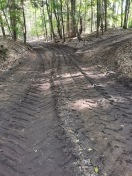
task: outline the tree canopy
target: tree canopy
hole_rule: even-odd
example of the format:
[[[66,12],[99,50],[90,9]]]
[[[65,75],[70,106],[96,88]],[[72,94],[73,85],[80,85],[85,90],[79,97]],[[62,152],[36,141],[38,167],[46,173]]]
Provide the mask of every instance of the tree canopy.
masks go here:
[[[42,37],[46,40],[55,40],[58,38],[62,39],[64,42],[66,37],[77,37],[80,41],[82,32],[83,33],[97,31],[97,38],[99,35],[101,29],[102,33],[107,30],[108,27],[122,27],[125,29],[132,26],[132,0],[0,0],[0,20],[1,32],[3,36],[10,35],[15,41],[18,38],[23,39],[25,43],[27,39],[31,39],[35,37]]]

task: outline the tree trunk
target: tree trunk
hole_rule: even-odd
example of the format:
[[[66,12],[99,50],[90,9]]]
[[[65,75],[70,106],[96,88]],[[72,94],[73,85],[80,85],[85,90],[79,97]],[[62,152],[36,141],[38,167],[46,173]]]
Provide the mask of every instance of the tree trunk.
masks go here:
[[[121,27],[123,27],[123,6],[124,0],[121,0]]]
[[[12,37],[13,37],[12,34],[12,32],[7,18],[6,14],[4,10],[2,10],[4,17],[5,18],[8,29],[11,36]]]
[[[76,25],[75,12],[76,0],[71,0],[71,37],[75,37],[76,35]]]
[[[128,25],[128,20],[129,14],[130,4],[130,0],[126,0],[125,10],[124,23],[123,28],[126,29],[127,29]]]
[[[54,8],[53,9],[56,20],[57,25],[57,29],[60,39],[62,39],[62,32],[61,28],[60,19],[58,13],[58,8],[56,13],[56,11],[55,4],[53,0],[54,6]]]
[[[80,0],[79,11],[78,16],[78,20],[76,26],[78,26],[78,27],[77,29],[80,35],[82,32],[82,27],[83,29],[82,23],[81,10],[82,5],[82,1]]]
[[[15,41],[17,40],[17,20],[16,13],[15,4],[15,0],[10,0],[9,3],[9,7],[10,21],[12,33],[12,36]]]
[[[102,36],[104,33],[104,19],[103,21],[104,17],[104,8],[103,10],[104,5],[104,1],[102,0],[101,5],[100,9],[101,7],[100,15],[101,13],[101,20],[100,18],[101,26]],[[107,26],[107,23],[106,24]]]
[[[91,34],[93,31],[93,0],[91,0]]]
[[[56,40],[56,37],[54,31],[52,20],[52,6],[50,10],[49,5],[47,1],[47,0],[46,1],[46,3],[47,11],[49,19],[50,27],[51,39],[52,41],[52,37],[53,35],[53,39]]]
[[[63,0],[60,0],[61,10],[61,16],[62,26],[63,38],[63,42],[65,42],[65,31],[64,24],[63,14],[63,10],[62,6],[63,8],[62,1]]]
[[[35,9],[34,15],[35,21],[35,27],[37,38],[39,38],[39,36],[37,28],[37,16],[36,12],[37,14],[36,10],[36,6]]]
[[[99,37],[99,30],[101,17],[101,0],[97,0],[97,37]]]
[[[79,32],[81,36],[83,29],[82,17],[80,17],[80,25]]]
[[[46,36],[46,40],[48,40],[48,34],[46,21],[45,14],[44,5],[42,10],[43,14],[43,18],[45,30]]]
[[[27,34],[26,25],[26,21],[24,7],[23,0],[21,0],[22,9],[23,17],[23,21],[24,27],[23,32],[24,40],[24,44],[26,44]]]
[[[105,31],[107,31],[107,0],[104,0],[105,13]]]
[[[84,27],[83,28],[85,34],[86,28],[86,20],[87,8],[86,9],[87,5],[87,0],[85,0],[85,2],[83,3],[85,3],[84,16],[84,26],[83,24]]]
[[[3,23],[2,14],[0,12],[0,21],[1,29],[4,39],[6,35],[5,36],[5,31]]]
[[[69,10],[70,12],[69,7],[69,0],[66,1],[67,9],[67,20],[66,24],[67,30],[67,36],[70,37],[70,19]]]

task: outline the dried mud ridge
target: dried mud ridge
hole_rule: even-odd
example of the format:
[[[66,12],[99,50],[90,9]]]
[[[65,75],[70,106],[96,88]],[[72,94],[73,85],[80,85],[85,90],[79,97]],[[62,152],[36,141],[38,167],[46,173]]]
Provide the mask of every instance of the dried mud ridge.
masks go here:
[[[0,176],[97,176],[132,176],[132,90],[125,87],[115,81],[115,75],[110,72],[106,74],[102,73],[93,66],[89,66],[84,62],[79,62],[80,58],[77,58],[72,48],[65,46],[39,43],[41,44],[32,43],[32,46],[36,54],[32,55],[16,68],[12,69],[11,74],[7,73],[2,74],[2,78],[0,81],[0,157]],[[94,172],[96,167],[99,169],[98,173]]]

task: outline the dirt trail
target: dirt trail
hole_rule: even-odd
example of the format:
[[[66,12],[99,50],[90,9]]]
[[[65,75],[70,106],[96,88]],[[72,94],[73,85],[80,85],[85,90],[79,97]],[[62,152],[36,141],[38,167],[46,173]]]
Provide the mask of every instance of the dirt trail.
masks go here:
[[[44,66],[48,69],[48,66],[39,54],[38,57],[30,59],[30,61],[23,64],[16,70],[13,71],[13,74],[7,74],[5,82],[2,78],[1,85],[1,92],[0,129],[1,136],[0,143],[0,176],[40,176],[44,176],[52,175],[56,176],[60,175],[65,176],[74,176],[74,171],[70,172],[71,168],[70,164],[75,157],[67,150],[70,146],[66,148],[67,143],[65,142],[65,138],[62,138],[63,130],[59,121],[58,122],[58,117],[57,112],[54,106],[54,100],[52,86],[51,71],[45,72]]]
[[[6,76],[6,72],[0,83],[1,88],[0,93],[1,100],[0,105],[0,131],[1,135],[0,142],[0,176],[78,176],[132,176],[132,123],[132,90],[125,88],[123,85],[116,83],[115,75],[110,72],[104,74],[98,70],[95,66],[89,66],[84,62],[80,62],[80,58],[75,55],[75,50],[67,46],[39,43],[31,43],[35,52],[34,57],[30,56],[27,62],[23,64]],[[95,169],[98,170],[96,174]]]

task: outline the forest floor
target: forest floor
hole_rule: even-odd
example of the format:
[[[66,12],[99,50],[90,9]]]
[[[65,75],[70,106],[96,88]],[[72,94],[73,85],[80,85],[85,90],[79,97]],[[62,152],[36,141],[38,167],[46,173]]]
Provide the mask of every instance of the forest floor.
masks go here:
[[[0,71],[0,165],[0,176],[132,176],[132,32],[120,30],[114,32],[112,31],[107,33],[102,37],[98,39],[89,35],[87,40],[79,43],[75,39],[62,45],[62,44],[43,43],[42,41],[30,42],[32,49],[29,50],[21,44],[12,43],[11,49],[4,44],[8,49],[10,53],[6,60],[1,60]],[[15,59],[10,56],[14,52],[13,56]]]

